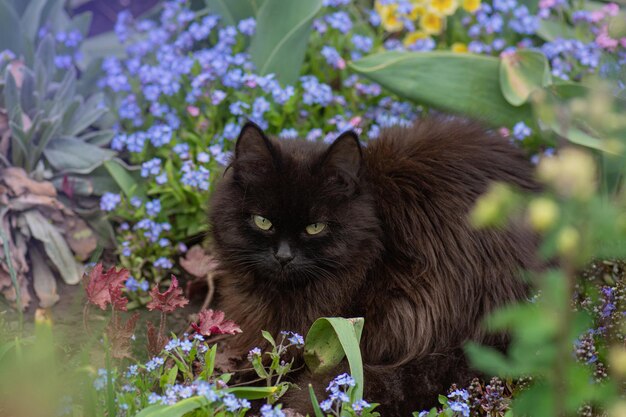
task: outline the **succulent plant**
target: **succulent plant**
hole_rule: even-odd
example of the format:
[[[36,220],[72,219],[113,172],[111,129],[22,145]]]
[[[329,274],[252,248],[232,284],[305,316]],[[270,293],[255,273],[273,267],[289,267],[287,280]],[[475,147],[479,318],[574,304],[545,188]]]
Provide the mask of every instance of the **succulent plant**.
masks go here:
[[[0,54],[0,243],[0,291],[10,300],[15,300],[18,306],[25,307],[32,299],[28,277],[32,277],[32,286],[41,306],[50,306],[58,300],[55,272],[68,284],[78,284],[82,273],[79,261],[85,261],[98,246],[95,229],[106,229],[107,224],[99,217],[98,196],[107,190],[118,188],[110,174],[121,166],[114,160],[115,152],[104,148],[113,136],[113,131],[94,127],[107,111],[103,104],[103,97],[99,93],[84,97],[77,93],[77,77],[74,65],[61,71],[55,63],[56,48],[54,39],[49,34],[41,40],[33,57],[33,67],[28,66],[22,56],[18,59],[14,54],[7,52]]]

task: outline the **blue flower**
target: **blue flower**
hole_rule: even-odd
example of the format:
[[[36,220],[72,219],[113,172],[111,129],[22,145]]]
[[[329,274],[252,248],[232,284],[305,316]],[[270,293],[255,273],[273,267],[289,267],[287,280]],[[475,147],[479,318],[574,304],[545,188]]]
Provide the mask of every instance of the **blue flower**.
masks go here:
[[[366,408],[367,408],[371,406],[367,401],[363,400],[359,400],[352,404],[352,408],[357,414],[358,415]]]
[[[158,367],[163,365],[164,363],[164,359],[159,357],[153,357],[150,361],[146,363],[146,369],[150,372],[154,370]]]
[[[56,67],[60,69],[68,69],[72,67],[73,65],[73,59],[71,55],[58,55],[54,57],[54,62]]]
[[[352,22],[349,16],[346,12],[342,11],[338,11],[336,12],[325,16],[325,20],[330,26],[344,34],[348,33],[352,28]]]
[[[189,150],[190,149],[188,144],[186,143],[178,143],[172,148],[173,152],[177,154],[181,159],[187,159],[190,157]]]
[[[94,380],[93,385],[95,389],[99,391],[105,388],[110,379],[110,383],[111,382],[115,381],[115,378],[113,374],[108,372],[106,369],[102,368],[98,370],[98,377]]]
[[[142,280],[139,285],[139,286],[142,291],[148,291],[149,287],[149,283],[145,280]]]
[[[162,403],[163,399],[163,397],[153,392],[148,396],[148,403],[151,404],[157,404]]]
[[[461,413],[464,417],[469,417],[470,413],[470,409],[468,405],[466,403],[462,402],[458,402],[454,401],[449,403],[449,406],[451,410]]]
[[[329,399],[326,399],[319,404],[320,407],[323,411],[328,412],[331,410],[333,403],[333,401]]]
[[[153,265],[158,268],[164,269],[168,269],[172,268],[173,264],[170,260],[164,257],[160,257],[154,261]]]
[[[100,206],[101,210],[106,211],[111,211],[115,209],[121,201],[121,195],[109,192],[105,192],[102,196],[100,202]]]
[[[287,129],[283,129],[279,134],[280,137],[287,139],[294,139],[298,137],[298,133],[296,129],[292,128],[285,128]]]
[[[148,201],[145,206],[146,207],[146,211],[148,215],[153,217],[158,215],[160,213],[161,209],[161,204],[160,200],[156,199],[154,200]]]
[[[352,43],[357,50],[364,52],[368,52],[372,49],[373,45],[373,40],[369,37],[361,35],[357,34],[353,35],[351,39]]]
[[[322,83],[314,76],[302,76],[300,79],[302,86],[304,90],[302,98],[304,103],[309,105],[314,104],[319,104],[323,106],[330,104],[333,98],[332,90],[329,85]]]
[[[126,280],[125,285],[128,291],[134,292],[138,290],[139,288],[139,283],[135,278],[131,276]]]
[[[236,139],[240,133],[241,127],[233,123],[227,123],[224,129],[223,133],[223,137],[227,139],[232,140]]]
[[[141,174],[142,177],[147,177],[150,175],[156,175],[160,174],[161,170],[161,165],[162,161],[158,158],[154,158],[142,163]],[[131,202],[132,205],[132,199]]]
[[[138,374],[138,365],[130,365],[126,373],[126,377],[129,378]]]
[[[247,36],[251,36],[255,33],[256,25],[256,21],[254,18],[250,17],[251,18],[244,19],[239,22],[237,27],[241,33]]]
[[[467,401],[469,398],[469,393],[464,389],[460,390],[459,389],[455,390],[449,394],[448,393],[448,398],[452,399],[461,400]]]
[[[306,139],[309,141],[315,141],[321,137],[322,137],[323,133],[322,129],[318,128],[314,128],[306,135]]]
[[[244,109],[248,109],[250,108],[249,104],[246,103],[241,101],[236,101],[229,106],[230,112],[234,115],[242,115],[246,114]]]
[[[531,135],[533,131],[523,122],[521,121],[514,125],[512,134],[515,139],[522,140]]]
[[[180,343],[180,347],[182,351],[189,353],[193,347],[193,343],[192,342],[188,340],[184,340],[184,341]]]
[[[336,49],[330,46],[323,46],[321,52],[322,56],[325,58],[327,63],[331,66],[338,69],[345,69],[345,62]]]
[[[285,415],[279,407],[271,407],[273,406],[269,404],[265,404],[260,408],[261,416],[264,417],[285,417]]]
[[[179,338],[173,338],[168,342],[164,348],[165,350],[169,352],[174,349],[178,348],[180,345],[180,341],[177,339]]]

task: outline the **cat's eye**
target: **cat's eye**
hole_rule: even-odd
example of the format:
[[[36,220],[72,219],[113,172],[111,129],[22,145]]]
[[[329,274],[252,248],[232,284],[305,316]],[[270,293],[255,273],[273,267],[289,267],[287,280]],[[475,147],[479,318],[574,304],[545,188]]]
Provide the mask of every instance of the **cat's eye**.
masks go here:
[[[326,223],[318,222],[319,223],[314,223],[307,226],[305,230],[306,230],[307,234],[312,235],[314,235],[318,234],[323,231],[326,227]]]
[[[265,231],[269,230],[272,226],[272,223],[266,218],[259,215],[253,215],[253,220],[255,225],[260,229]]]

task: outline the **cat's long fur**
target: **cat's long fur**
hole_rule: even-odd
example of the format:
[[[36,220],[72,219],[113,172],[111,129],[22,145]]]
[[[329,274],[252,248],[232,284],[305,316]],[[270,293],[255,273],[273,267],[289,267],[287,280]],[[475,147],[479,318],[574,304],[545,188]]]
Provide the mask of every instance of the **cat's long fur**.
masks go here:
[[[410,128],[398,127],[386,129],[364,148],[353,133],[342,134],[331,146],[300,141],[268,139],[255,125],[246,125],[239,138],[234,159],[213,196],[210,218],[215,249],[221,268],[219,278],[220,308],[245,331],[233,340],[233,348],[242,355],[255,346],[263,345],[262,328],[276,334],[281,330],[292,330],[305,335],[314,319],[324,316],[365,317],[365,327],[361,346],[366,369],[366,399],[383,403],[382,416],[409,415],[409,411],[432,405],[451,382],[464,382],[467,368],[459,349],[467,339],[498,345],[504,341],[486,334],[480,325],[483,315],[504,303],[524,297],[526,288],[519,276],[520,269],[534,269],[535,239],[521,227],[512,226],[506,230],[473,230],[466,217],[478,196],[494,181],[505,181],[525,190],[535,190],[531,167],[523,154],[504,139],[465,119],[440,117],[424,119]],[[271,257],[283,232],[303,257],[302,269],[273,271],[265,257]],[[294,231],[318,220],[328,221],[326,241],[298,235]],[[250,215],[260,214],[276,223],[275,234],[264,235],[250,225]],[[286,401],[304,408],[308,395],[294,395]],[[328,381],[318,381],[318,389]]]

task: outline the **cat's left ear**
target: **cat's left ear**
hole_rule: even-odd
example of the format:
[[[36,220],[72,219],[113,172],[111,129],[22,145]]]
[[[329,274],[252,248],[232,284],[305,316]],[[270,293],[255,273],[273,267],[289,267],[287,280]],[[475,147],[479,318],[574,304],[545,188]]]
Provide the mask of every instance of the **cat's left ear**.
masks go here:
[[[348,131],[341,134],[333,143],[326,152],[323,162],[324,168],[334,170],[346,176],[355,182],[358,182],[358,178],[361,170],[363,161],[361,145],[357,134],[353,131]]]

